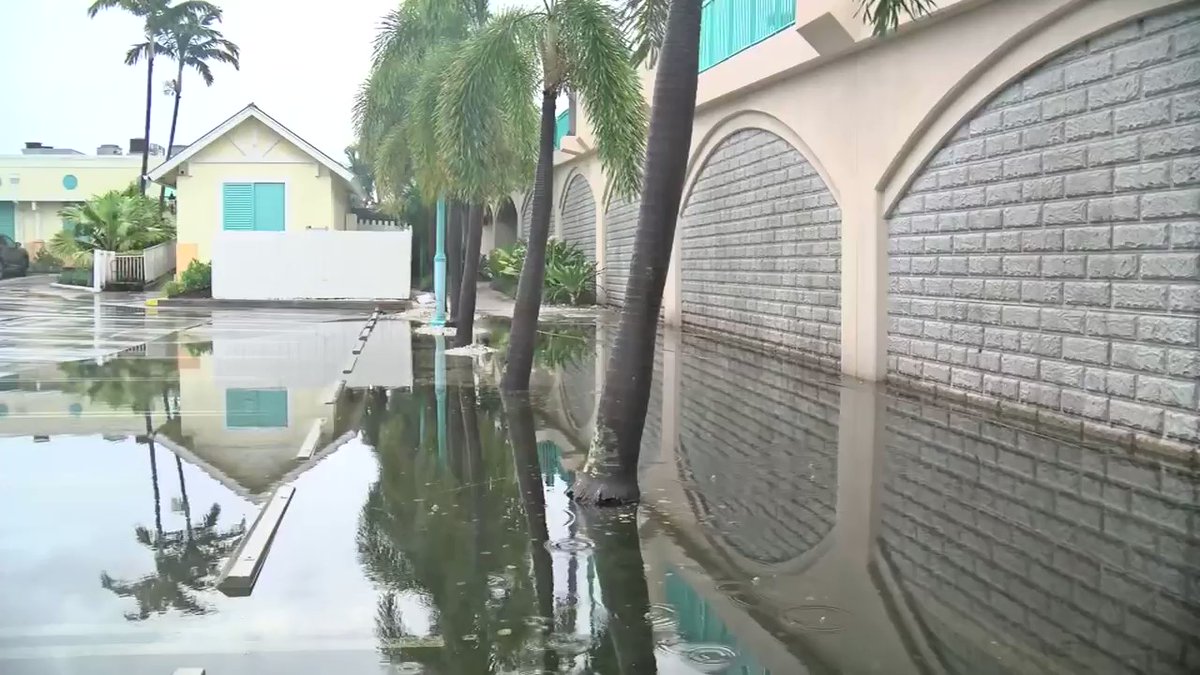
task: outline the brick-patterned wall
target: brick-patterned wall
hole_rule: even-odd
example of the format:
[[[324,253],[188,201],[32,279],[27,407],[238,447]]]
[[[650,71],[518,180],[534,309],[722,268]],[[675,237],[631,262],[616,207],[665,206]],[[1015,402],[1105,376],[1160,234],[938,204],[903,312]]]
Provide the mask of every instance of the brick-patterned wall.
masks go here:
[[[561,220],[561,237],[564,241],[577,244],[591,261],[596,259],[596,203],[588,182],[583,176],[576,174],[567,186],[563,200]]]
[[[837,433],[839,390],[829,377],[798,367],[780,368],[778,359],[686,334],[683,338],[681,397],[680,452],[693,491],[705,512],[697,516],[712,515],[712,526],[735,551],[759,563],[770,564],[795,559],[817,544],[832,528],[835,519],[837,480]]]
[[[605,274],[607,298],[608,303],[617,306],[623,306],[632,257],[635,233],[640,206],[640,201],[631,201],[615,197],[605,217]]]
[[[840,356],[840,212],[829,189],[804,157],[786,141],[767,131],[746,128],[729,135],[708,158],[695,183],[682,214],[682,315],[684,323],[746,340],[771,343],[806,352],[832,362]]]
[[[533,198],[531,193],[526,195],[522,206],[521,215],[518,224],[518,240],[527,240],[532,217],[532,206]]]
[[[950,624],[975,623],[974,630],[936,632],[935,638],[953,653],[976,654],[991,650],[987,642],[995,640],[1022,654],[1044,654],[1056,663],[1051,672],[1107,673],[1144,672],[1183,673],[1200,671],[1200,477],[1180,467],[1094,450],[916,401],[896,400],[888,408],[881,539],[900,581],[921,612],[958,618]],[[996,669],[974,664],[967,672],[1029,672],[1016,666]]]
[[[1200,21],[1195,6],[1123,25],[1058,55],[1002,91],[960,128],[917,178],[889,221],[890,289],[888,343],[888,373],[1054,410],[1156,437],[1200,443],[1200,347]]]

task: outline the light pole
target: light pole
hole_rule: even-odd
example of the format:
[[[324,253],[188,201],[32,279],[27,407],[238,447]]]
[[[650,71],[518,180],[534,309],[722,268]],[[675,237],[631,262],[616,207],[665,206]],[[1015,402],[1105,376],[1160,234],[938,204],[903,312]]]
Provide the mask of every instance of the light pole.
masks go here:
[[[444,198],[439,198],[436,207],[436,250],[434,258],[434,278],[435,308],[433,317],[429,324],[434,327],[444,327],[446,322],[446,282],[447,260],[445,249],[446,227],[446,204]]]

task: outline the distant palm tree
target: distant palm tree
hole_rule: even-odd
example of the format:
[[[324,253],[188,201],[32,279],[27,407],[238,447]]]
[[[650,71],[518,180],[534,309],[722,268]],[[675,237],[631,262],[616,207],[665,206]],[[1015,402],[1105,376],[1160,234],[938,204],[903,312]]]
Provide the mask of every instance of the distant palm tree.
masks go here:
[[[215,82],[209,63],[214,62],[229,64],[236,70],[240,69],[238,46],[225,38],[221,32],[213,26],[221,21],[220,11],[213,12],[198,6],[195,11],[186,11],[174,14],[176,21],[168,27],[163,37],[163,46],[166,54],[177,62],[177,77],[168,83],[169,89],[174,99],[172,118],[167,149],[167,158],[171,156],[175,141],[185,67],[193,68],[199,73],[206,86],[210,86]],[[165,193],[165,185],[159,196],[159,210],[162,210]]]
[[[568,89],[578,95],[592,122],[598,157],[610,181],[605,194],[636,195],[641,186],[641,168],[646,140],[646,109],[637,72],[614,11],[602,0],[546,0],[540,10],[498,13],[461,44],[450,63],[439,103],[440,115],[437,137],[452,174],[469,175],[488,165],[487,148],[476,141],[488,132],[487,120],[526,120],[533,101],[540,99],[539,141],[533,191],[533,214],[524,262],[518,285],[507,364],[502,385],[507,391],[527,391],[533,363],[552,207],[553,160],[557,97]],[[529,131],[523,122],[515,127]]]
[[[190,14],[198,15],[213,14],[219,18],[221,11],[217,6],[203,0],[185,0],[173,6],[169,0],[95,0],[87,10],[89,17],[94,17],[102,10],[119,9],[143,20],[144,41],[133,45],[125,56],[126,65],[134,65],[145,58],[147,69],[144,131],[141,173],[139,177],[139,192],[144,195],[148,170],[153,82],[153,71],[155,56],[167,53],[162,42],[169,29],[178,22],[183,15]]]
[[[366,205],[373,205],[375,201],[375,191],[373,170],[367,158],[360,153],[357,143],[346,147],[345,152],[350,170],[358,185],[366,197]]]

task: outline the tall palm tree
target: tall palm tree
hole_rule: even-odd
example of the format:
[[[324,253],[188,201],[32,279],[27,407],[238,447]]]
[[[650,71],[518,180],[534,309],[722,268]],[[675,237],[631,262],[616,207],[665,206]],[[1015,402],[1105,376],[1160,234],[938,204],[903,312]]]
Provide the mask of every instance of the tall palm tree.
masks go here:
[[[517,293],[507,366],[501,385],[508,391],[527,390],[532,367],[538,315],[542,297],[546,247],[549,232],[553,178],[553,147],[557,99],[567,88],[579,97],[590,118],[597,141],[598,156],[610,179],[606,194],[634,195],[641,186],[641,162],[645,146],[646,111],[637,74],[615,12],[602,0],[545,0],[543,11],[509,11],[496,16],[464,42],[453,60],[443,93],[441,124],[438,137],[452,172],[462,175],[487,162],[477,140],[491,133],[506,120],[521,129],[525,123],[515,119],[540,94],[540,118],[531,228]]]
[[[219,17],[222,10],[206,0],[185,0],[173,6],[169,0],[96,0],[87,8],[88,16],[93,18],[102,10],[119,9],[143,20],[144,41],[134,44],[127,53],[125,59],[126,65],[135,65],[143,58],[147,64],[147,73],[145,97],[144,142],[139,188],[140,193],[144,195],[148,170],[153,82],[154,57],[166,53],[162,41],[168,30],[186,14],[213,14]]]
[[[376,43],[376,55],[370,76],[360,92],[356,107],[360,149],[375,169],[381,194],[394,198],[414,183],[424,200],[450,199],[448,239],[450,298],[458,331],[457,346],[468,344],[472,336],[478,257],[485,205],[518,187],[533,165],[536,118],[529,103],[515,107],[493,106],[475,111],[472,127],[464,134],[447,122],[446,92],[455,84],[455,57],[458,46],[487,20],[487,3],[482,0],[409,0],[386,17]],[[472,161],[460,161],[455,152],[465,151]]]
[[[637,466],[651,386],[655,339],[663,292],[670,261],[691,144],[697,84],[702,0],[628,0],[626,17],[638,38],[634,53],[643,58],[658,59],[642,195],[625,297],[612,355],[607,364],[595,435],[584,469],[578,473],[572,492],[574,499],[587,503],[630,503],[638,500]],[[862,15],[879,35],[897,27],[901,12],[916,17],[933,7],[933,0],[861,0]]]
[[[176,77],[170,84],[170,90],[174,98],[171,124],[167,149],[167,158],[171,156],[175,141],[182,90],[182,84],[185,67],[193,68],[199,73],[206,86],[212,86],[214,79],[210,63],[215,62],[231,65],[235,70],[240,69],[240,52],[238,46],[225,38],[221,32],[213,26],[221,21],[220,12],[205,11],[204,7],[197,7],[195,11],[185,11],[173,14],[176,21],[166,29],[163,39],[164,53],[176,61],[177,67]],[[161,212],[165,195],[165,185],[160,192],[159,207]]]

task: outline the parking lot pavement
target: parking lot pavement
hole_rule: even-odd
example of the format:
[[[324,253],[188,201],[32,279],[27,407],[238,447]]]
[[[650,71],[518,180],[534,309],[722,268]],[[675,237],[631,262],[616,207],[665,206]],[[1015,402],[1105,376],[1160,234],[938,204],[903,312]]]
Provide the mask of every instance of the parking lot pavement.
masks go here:
[[[0,280],[0,376],[45,364],[86,359],[100,359],[186,330],[210,325],[214,314],[221,314],[223,330],[236,332],[247,336],[283,330],[303,330],[306,323],[361,317],[364,313],[360,310],[343,312],[323,310],[308,311],[283,309],[223,310],[146,307],[144,294],[97,294],[54,287],[49,275]]]

